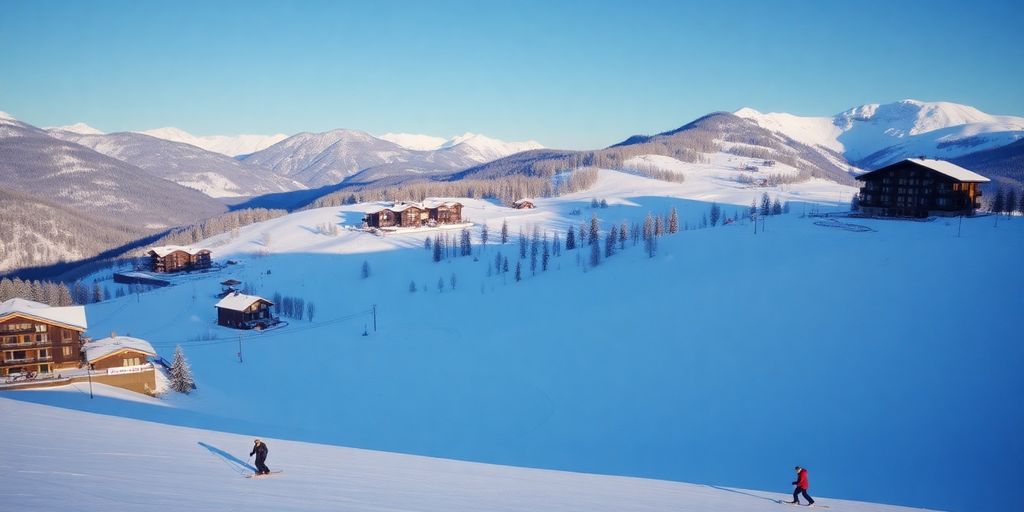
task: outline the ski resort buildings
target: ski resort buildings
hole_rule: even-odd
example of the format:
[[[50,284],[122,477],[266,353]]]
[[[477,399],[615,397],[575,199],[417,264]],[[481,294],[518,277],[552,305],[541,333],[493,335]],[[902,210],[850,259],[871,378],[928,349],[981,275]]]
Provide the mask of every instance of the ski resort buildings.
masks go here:
[[[461,216],[463,205],[458,202],[436,202],[430,203],[396,202],[390,206],[367,214],[363,219],[367,226],[373,228],[418,227],[448,224],[457,224],[463,222]]]
[[[158,357],[156,352],[150,343],[142,339],[125,336],[119,336],[112,332],[110,337],[88,342],[84,346],[84,353],[91,372],[97,372],[89,376],[100,382],[141,393],[152,394],[156,391],[156,370],[150,359]]]
[[[162,246],[152,248],[147,253],[150,257],[150,270],[154,272],[174,272],[198,270],[210,268],[212,264],[210,249],[176,246]]]
[[[860,208],[865,214],[877,216],[904,217],[917,217],[971,215],[980,206],[979,199],[982,194],[979,185],[991,181],[985,177],[946,161],[918,158],[904,160],[861,175],[856,179],[864,182],[859,195]]]
[[[218,313],[218,325],[239,329],[262,329],[276,324],[279,320],[273,316],[270,307],[273,306],[273,302],[258,296],[242,294],[236,291],[222,298],[215,306]]]
[[[513,208],[518,209],[531,209],[536,207],[533,201],[529,199],[518,199],[513,204]]]
[[[46,374],[63,369],[78,368],[81,361],[82,335],[87,327],[85,308],[81,306],[55,307],[20,298],[13,298],[0,304],[0,345],[2,352],[0,363],[0,376],[28,373]]]

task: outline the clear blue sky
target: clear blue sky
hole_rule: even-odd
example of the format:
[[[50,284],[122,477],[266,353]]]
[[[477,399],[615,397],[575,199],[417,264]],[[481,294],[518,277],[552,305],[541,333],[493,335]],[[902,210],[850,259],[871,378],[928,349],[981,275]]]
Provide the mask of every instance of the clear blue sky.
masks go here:
[[[548,1],[456,2],[452,1],[268,2],[113,1],[75,2],[5,0],[0,8],[0,109],[40,127],[83,121],[105,131],[138,130],[172,125],[200,135],[316,131],[345,127],[377,133],[400,131],[448,136],[470,130],[509,140],[533,139],[552,147],[585,148],[609,145],[635,133],[653,133],[674,128],[708,112],[743,107],[808,115],[829,115],[863,103],[883,103],[905,98],[966,103],[993,114],[1024,115],[1024,2],[1014,1],[794,1],[648,2]]]

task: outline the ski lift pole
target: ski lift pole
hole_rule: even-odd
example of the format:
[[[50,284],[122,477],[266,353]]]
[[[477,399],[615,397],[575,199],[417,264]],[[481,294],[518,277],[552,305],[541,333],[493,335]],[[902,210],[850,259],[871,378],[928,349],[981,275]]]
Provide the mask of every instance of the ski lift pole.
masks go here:
[[[377,330],[377,305],[373,303],[372,308],[374,330],[375,333]]]

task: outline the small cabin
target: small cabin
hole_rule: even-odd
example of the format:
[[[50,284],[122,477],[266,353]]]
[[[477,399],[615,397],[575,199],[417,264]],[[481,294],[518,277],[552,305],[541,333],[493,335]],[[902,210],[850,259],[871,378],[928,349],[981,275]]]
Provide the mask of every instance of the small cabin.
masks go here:
[[[901,161],[864,174],[855,178],[863,182],[858,199],[861,211],[868,215],[894,217],[915,217],[972,215],[978,207],[981,195],[980,184],[990,182],[988,178],[946,161],[920,158],[913,158]]]
[[[221,299],[215,306],[218,313],[218,325],[239,329],[262,329],[276,324],[280,321],[273,315],[271,309],[273,302],[258,296],[250,295],[234,292]]]
[[[162,246],[151,248],[147,253],[150,258],[150,270],[154,272],[167,273],[207,269],[212,266],[211,253],[210,249],[178,246]]]
[[[219,297],[223,297],[234,292],[238,291],[238,287],[242,284],[240,281],[233,279],[227,279],[227,280],[220,282],[221,288],[221,292]]]
[[[86,360],[92,373],[90,377],[99,382],[141,393],[152,394],[156,392],[156,382],[155,369],[151,359],[159,357],[150,343],[145,340],[111,333],[110,337],[104,338],[86,343],[83,348]]]
[[[21,298],[12,298],[0,304],[0,376],[28,373],[46,374],[64,369],[75,369],[81,365],[82,336],[87,327],[85,307],[79,306],[55,307]]]
[[[529,199],[518,199],[513,204],[513,208],[518,209],[532,209],[536,207],[533,201]]]

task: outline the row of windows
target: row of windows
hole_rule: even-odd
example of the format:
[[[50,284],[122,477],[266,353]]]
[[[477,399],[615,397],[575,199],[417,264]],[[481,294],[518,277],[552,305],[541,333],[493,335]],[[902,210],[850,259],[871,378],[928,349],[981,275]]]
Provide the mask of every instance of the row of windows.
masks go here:
[[[0,324],[0,332],[20,332],[25,331],[46,332],[47,328],[47,324],[19,323],[9,323],[7,324]]]
[[[49,349],[43,348],[35,351],[23,350],[4,351],[4,361],[21,360],[31,358],[49,358],[51,354]],[[62,354],[65,359],[72,357],[74,353],[73,347],[62,347]],[[33,355],[29,355],[31,351],[36,353]]]

